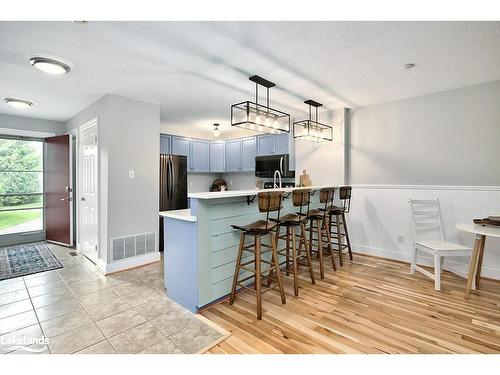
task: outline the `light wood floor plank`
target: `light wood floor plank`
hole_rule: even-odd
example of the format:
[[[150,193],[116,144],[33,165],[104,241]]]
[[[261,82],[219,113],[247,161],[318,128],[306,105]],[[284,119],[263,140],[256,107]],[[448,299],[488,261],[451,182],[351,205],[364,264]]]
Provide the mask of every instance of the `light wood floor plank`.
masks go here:
[[[401,262],[356,254],[353,262],[348,261],[336,272],[326,267],[325,278],[320,281],[317,262],[315,264],[316,284],[312,285],[306,274],[299,275],[300,295],[294,298],[292,277],[286,277],[285,288],[287,303],[283,306],[277,289],[265,294],[263,298],[263,320],[257,321],[255,297],[252,292],[243,292],[237,296],[235,303],[231,306],[225,301],[204,310],[200,313],[231,333],[230,337],[210,350],[211,354],[256,353],[500,353],[500,281],[487,280],[481,281],[481,289],[472,293],[469,300],[464,299],[465,280],[448,272],[443,272],[441,292],[435,292],[433,282],[421,275],[409,275],[409,265]]]

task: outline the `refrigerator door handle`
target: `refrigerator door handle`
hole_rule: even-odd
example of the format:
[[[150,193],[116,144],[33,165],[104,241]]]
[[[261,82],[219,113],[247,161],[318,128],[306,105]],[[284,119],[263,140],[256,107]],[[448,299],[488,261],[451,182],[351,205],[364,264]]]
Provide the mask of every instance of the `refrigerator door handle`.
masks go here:
[[[169,177],[168,192],[169,206],[171,210],[172,201],[173,189],[173,163],[171,157],[169,157]]]

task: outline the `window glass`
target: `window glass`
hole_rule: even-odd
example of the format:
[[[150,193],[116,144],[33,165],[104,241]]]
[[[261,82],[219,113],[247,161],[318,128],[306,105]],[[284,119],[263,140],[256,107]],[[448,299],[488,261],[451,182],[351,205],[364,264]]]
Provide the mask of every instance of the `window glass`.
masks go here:
[[[43,141],[28,139],[12,139],[0,137],[0,235],[43,230]]]

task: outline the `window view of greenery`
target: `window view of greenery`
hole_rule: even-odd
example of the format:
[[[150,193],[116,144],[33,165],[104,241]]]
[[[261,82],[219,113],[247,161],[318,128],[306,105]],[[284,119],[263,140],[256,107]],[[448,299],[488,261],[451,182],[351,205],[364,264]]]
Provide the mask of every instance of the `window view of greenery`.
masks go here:
[[[33,231],[44,229],[43,228],[43,143],[39,141],[12,139],[0,138],[0,235]]]

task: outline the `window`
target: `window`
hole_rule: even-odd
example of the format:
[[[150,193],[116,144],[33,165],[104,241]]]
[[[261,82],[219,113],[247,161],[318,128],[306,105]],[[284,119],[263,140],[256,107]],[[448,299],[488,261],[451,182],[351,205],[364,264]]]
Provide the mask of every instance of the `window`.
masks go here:
[[[39,140],[0,137],[0,235],[37,231],[43,231],[43,142]]]

